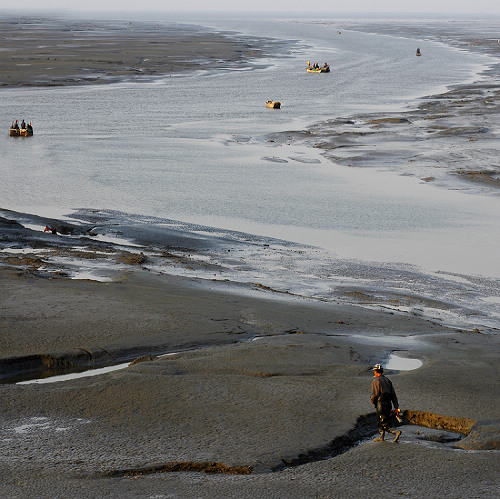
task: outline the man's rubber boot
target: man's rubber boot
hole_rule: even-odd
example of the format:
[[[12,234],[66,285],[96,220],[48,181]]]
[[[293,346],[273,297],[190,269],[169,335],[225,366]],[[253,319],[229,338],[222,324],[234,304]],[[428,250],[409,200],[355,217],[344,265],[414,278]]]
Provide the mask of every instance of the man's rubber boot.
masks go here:
[[[396,435],[393,441],[394,442],[398,442],[399,438],[402,433],[402,431],[398,430],[396,433]]]
[[[374,439],[374,442],[380,442],[384,441],[385,431],[380,431],[378,437]]]

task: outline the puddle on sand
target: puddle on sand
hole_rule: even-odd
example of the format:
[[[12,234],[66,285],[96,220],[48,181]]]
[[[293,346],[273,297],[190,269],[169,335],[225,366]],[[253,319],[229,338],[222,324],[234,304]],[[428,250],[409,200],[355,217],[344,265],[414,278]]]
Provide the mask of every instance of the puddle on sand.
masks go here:
[[[35,379],[17,382],[16,384],[20,385],[33,384],[46,384],[67,381],[74,379],[86,377],[96,376],[118,370],[123,369],[129,366],[130,362],[126,363],[102,368],[90,369],[85,371],[79,372],[60,375],[56,375],[44,378]]]
[[[47,384],[68,381],[80,378],[97,376],[124,369],[131,365],[131,361],[128,362],[105,367],[99,368],[91,368],[78,372],[74,372],[65,374],[49,376],[50,377],[32,379],[16,382],[17,385],[38,384]],[[180,352],[169,352],[169,353],[158,355],[157,358],[159,359],[175,355]]]
[[[420,368],[423,364],[422,360],[417,359],[407,358],[399,356],[393,353],[390,356],[385,366],[386,369],[392,370],[405,371],[414,370]]]

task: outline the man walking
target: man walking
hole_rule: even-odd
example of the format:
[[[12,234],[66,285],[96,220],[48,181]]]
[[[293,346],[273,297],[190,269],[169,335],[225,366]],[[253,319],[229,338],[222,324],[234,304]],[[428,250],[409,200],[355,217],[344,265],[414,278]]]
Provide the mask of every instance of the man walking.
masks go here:
[[[402,432],[389,426],[389,422],[392,406],[392,404],[399,414],[399,405],[396,393],[390,380],[383,375],[383,368],[380,364],[376,364],[373,369],[374,371],[374,378],[371,387],[372,393],[371,398],[371,402],[375,405],[378,417],[379,435],[374,441],[379,442],[383,441],[386,431],[395,435],[394,442],[397,442]]]

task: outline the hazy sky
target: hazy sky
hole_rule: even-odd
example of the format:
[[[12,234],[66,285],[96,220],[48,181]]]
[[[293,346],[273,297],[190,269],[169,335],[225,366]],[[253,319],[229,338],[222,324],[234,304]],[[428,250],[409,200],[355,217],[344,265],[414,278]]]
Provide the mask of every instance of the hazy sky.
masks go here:
[[[500,15],[500,0],[324,0],[255,0],[238,2],[234,0],[103,0],[23,0],[16,1],[8,0],[0,0],[0,9],[35,10],[51,9],[66,10],[124,11],[128,10],[175,11],[195,11],[280,11],[285,15],[289,12],[309,12],[320,11],[333,13],[338,12],[380,13],[388,12],[409,13],[444,13],[450,15],[462,13]]]

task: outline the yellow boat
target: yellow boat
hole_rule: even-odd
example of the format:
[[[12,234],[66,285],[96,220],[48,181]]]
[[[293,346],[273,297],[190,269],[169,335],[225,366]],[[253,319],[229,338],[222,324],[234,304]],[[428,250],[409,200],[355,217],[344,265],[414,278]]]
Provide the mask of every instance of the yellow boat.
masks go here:
[[[308,73],[328,73],[330,72],[330,68],[328,64],[326,63],[321,67],[317,66],[316,68],[313,64],[313,66],[310,65],[310,60],[309,62],[308,60],[306,69]]]
[[[279,101],[275,101],[269,100],[270,101],[266,101],[266,107],[274,109],[280,109],[281,104]]]

